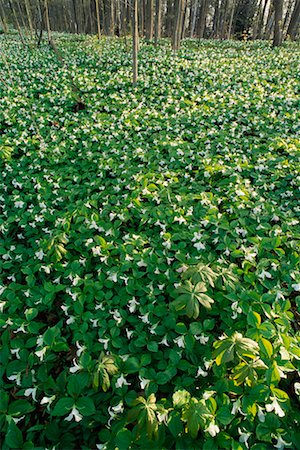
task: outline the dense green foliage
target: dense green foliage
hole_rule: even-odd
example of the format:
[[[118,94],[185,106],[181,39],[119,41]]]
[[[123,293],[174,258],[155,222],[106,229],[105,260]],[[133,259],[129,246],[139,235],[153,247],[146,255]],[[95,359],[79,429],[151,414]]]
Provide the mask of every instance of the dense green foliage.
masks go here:
[[[187,41],[175,57],[165,41],[158,48],[142,43],[140,54],[140,80],[135,88],[131,87],[131,50],[120,41],[61,36],[56,38],[66,63],[63,67],[46,44],[34,49],[23,49],[18,41],[1,36],[0,165],[0,254],[1,358],[4,393],[0,407],[4,449],[112,449],[142,448],[165,449],[239,449],[300,448],[299,378],[300,228],[299,94],[298,46],[290,44],[275,52],[265,43],[223,43]],[[77,95],[73,85],[78,86],[85,109],[76,109]]]

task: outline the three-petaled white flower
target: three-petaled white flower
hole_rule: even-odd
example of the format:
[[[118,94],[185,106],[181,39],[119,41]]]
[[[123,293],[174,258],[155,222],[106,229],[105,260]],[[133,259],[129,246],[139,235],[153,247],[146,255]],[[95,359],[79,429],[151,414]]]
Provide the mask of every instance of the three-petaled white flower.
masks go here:
[[[150,379],[146,379],[140,376],[139,375],[140,385],[141,389],[143,390],[148,386],[151,381]]]
[[[270,397],[270,398],[272,401],[272,403],[266,405],[266,411],[269,412],[275,411],[273,412],[280,417],[284,417],[285,415],[285,413],[281,407],[276,397]]]
[[[29,388],[24,391],[24,394],[26,397],[31,396],[34,401],[38,401],[36,399],[37,388]]]
[[[64,420],[69,421],[73,420],[74,419],[76,423],[77,422],[81,421],[83,417],[76,408],[74,405],[70,413]]]
[[[79,364],[77,364],[76,360],[74,357],[73,362],[74,366],[70,367],[69,371],[72,373],[74,373],[82,369],[83,367]]]
[[[208,372],[203,370],[199,365],[198,370],[196,376],[197,379],[199,376],[206,377],[208,374]]]
[[[122,373],[118,379],[117,379],[115,384],[116,388],[121,388],[123,386],[127,386],[132,384],[128,382],[127,381],[123,374]]]
[[[286,447],[284,446],[290,446],[292,443],[291,442],[289,443],[283,440],[281,436],[280,435],[277,437],[277,441],[275,445],[274,444],[274,448],[279,449],[277,450],[282,450]]]
[[[44,347],[40,350],[36,351],[35,354],[40,360],[41,361],[43,361],[45,355],[47,350],[47,346]]]
[[[210,424],[204,431],[209,433],[212,437],[215,437],[220,431],[219,427],[212,421]]]
[[[36,259],[37,257],[40,261],[41,260],[43,259],[45,255],[42,249],[36,252],[35,253]]]
[[[185,341],[183,336],[179,336],[178,338],[174,339],[174,342],[179,346],[177,347],[184,348],[185,348]]]

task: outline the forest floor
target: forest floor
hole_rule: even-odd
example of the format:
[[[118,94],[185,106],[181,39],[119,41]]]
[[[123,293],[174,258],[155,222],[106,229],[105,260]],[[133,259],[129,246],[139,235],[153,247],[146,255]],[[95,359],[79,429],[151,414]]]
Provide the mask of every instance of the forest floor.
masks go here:
[[[299,45],[290,43],[274,51],[267,42],[221,42],[187,40],[175,56],[166,40],[157,47],[142,41],[139,56],[139,81],[134,88],[131,82],[131,39],[97,39],[89,37],[58,35],[54,38],[64,61],[64,66],[45,42],[37,49],[24,48],[16,36],[0,37],[0,289],[3,395],[0,411],[4,434],[3,449],[149,448],[158,449],[238,449],[300,448],[299,422],[300,298],[300,147],[299,134],[300,104]]]

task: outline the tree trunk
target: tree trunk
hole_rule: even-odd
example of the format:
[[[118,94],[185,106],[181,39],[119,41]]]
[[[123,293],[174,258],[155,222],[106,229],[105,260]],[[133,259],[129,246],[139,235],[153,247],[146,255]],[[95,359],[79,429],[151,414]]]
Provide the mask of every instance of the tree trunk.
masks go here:
[[[228,41],[231,37],[231,34],[233,19],[234,14],[236,5],[236,0],[233,0],[231,12],[229,22],[227,36]]]
[[[31,38],[33,39],[34,33],[33,25],[32,21],[31,14],[30,6],[28,0],[25,0],[25,6],[27,18],[28,24],[30,31]]]
[[[21,31],[20,25],[14,8],[12,4],[11,0],[9,0],[9,5],[13,15],[15,23],[16,26],[20,37],[20,39],[23,45],[25,45],[25,41]]]
[[[290,21],[288,26],[287,33],[291,40],[294,40],[296,37],[300,22],[300,0],[296,0],[296,3],[292,13]]]
[[[283,0],[273,0],[274,8],[274,30],[273,47],[277,47],[282,45],[282,26],[283,6]]]
[[[214,38],[218,38],[219,37],[220,23],[220,0],[215,0],[214,14],[213,19],[213,29],[212,34]]]
[[[285,30],[286,31],[290,18],[292,11],[293,0],[288,0],[284,17],[282,29],[284,34]]]
[[[184,12],[185,4],[185,0],[176,0],[175,5],[175,24],[173,36],[173,40],[172,45],[174,52],[178,50],[180,47],[180,42],[182,33]]]
[[[107,35],[112,36],[114,33],[114,21],[113,0],[106,0],[104,4],[105,16],[105,30]]]
[[[172,1],[174,0],[167,0],[167,4],[166,23],[166,35],[169,37],[173,37],[174,29],[174,28],[176,24],[175,13],[176,1],[178,0]]]
[[[154,5],[154,1],[152,0],[147,0],[146,7],[146,39],[148,40],[152,40],[153,38],[153,19]]]
[[[184,39],[185,37],[186,22],[187,12],[187,0],[184,0],[184,4],[182,13],[181,24],[181,29],[180,40]]]
[[[226,28],[227,20],[227,14],[228,0],[222,0],[221,4],[220,15],[220,37],[221,39],[225,39]]]
[[[190,33],[190,37],[192,38],[194,37],[196,22],[198,10],[199,2],[199,0],[195,0],[194,4],[192,5],[191,6],[191,18]]]
[[[72,0],[73,9],[74,21],[74,30],[77,35],[78,33],[78,24],[77,15],[76,4],[76,0]]]
[[[53,46],[53,43],[51,33],[50,21],[49,17],[48,2],[47,0],[44,0],[45,20],[46,27],[48,39],[48,41],[51,47]]]
[[[268,0],[261,0],[261,3],[257,18],[254,34],[253,32],[253,39],[261,39],[263,35],[264,23],[265,16],[267,4],[268,4]]]
[[[155,20],[155,45],[157,45],[159,40],[161,36],[161,18],[162,10],[161,12],[162,1],[160,0],[156,0]]]
[[[96,0],[96,9],[97,25],[97,34],[99,41],[101,38],[101,34],[100,17],[100,13],[99,0]]]
[[[271,0],[270,1],[270,2],[268,1],[269,8],[267,18],[264,29],[263,38],[265,39],[269,39],[270,37],[271,32],[274,19],[273,1]]]
[[[204,36],[204,34],[206,26],[206,22],[209,4],[208,0],[202,0],[201,4],[199,21],[198,30],[198,35],[199,39],[202,39]]]
[[[4,33],[8,33],[8,29],[7,20],[6,16],[5,11],[2,5],[2,2],[0,2],[0,11],[1,21],[3,28]]]
[[[133,6],[132,19],[133,44],[133,85],[137,84],[138,72],[138,0],[134,0]]]

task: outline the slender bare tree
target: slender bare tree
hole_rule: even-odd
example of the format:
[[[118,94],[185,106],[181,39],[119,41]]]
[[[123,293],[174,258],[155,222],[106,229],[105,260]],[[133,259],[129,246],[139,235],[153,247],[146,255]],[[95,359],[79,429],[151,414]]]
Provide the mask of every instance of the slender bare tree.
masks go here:
[[[297,30],[299,29],[300,21],[300,0],[296,0],[296,1],[291,17],[288,27],[287,31],[287,35],[293,40],[295,39],[297,34]]]
[[[274,10],[274,30],[273,47],[277,47],[281,45],[282,43],[282,30],[283,10],[283,0],[273,0]]]
[[[161,26],[162,8],[162,0],[156,0],[155,11],[155,45],[157,45],[159,40],[161,36]]]
[[[133,46],[133,82],[134,86],[137,82],[138,76],[138,38],[139,40],[138,31],[138,0],[133,0],[132,21]]]
[[[97,32],[98,38],[100,41],[101,37],[101,32],[100,17],[100,13],[99,0],[95,0],[96,2],[96,8],[97,24]]]

